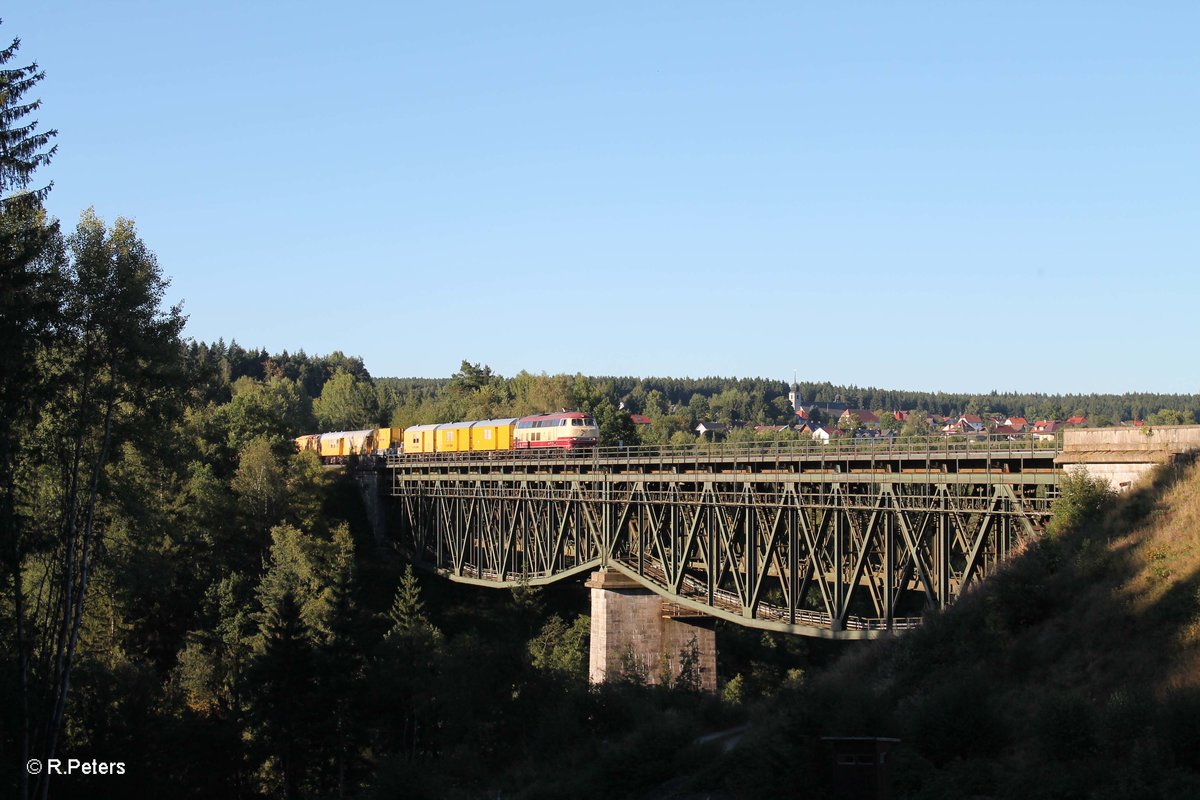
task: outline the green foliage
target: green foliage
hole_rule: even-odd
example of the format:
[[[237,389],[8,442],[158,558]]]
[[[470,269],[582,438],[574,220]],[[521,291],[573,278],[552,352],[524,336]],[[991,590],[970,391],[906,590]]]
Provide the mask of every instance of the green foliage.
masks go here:
[[[297,798],[312,766],[311,756],[318,722],[315,716],[317,688],[316,654],[297,599],[286,587],[279,595],[267,598],[266,613],[260,625],[258,644],[249,669],[248,680],[256,689],[250,696],[250,739],[267,757],[257,774],[265,791]]]
[[[1053,516],[1047,528],[1047,535],[1058,536],[1070,531],[1075,531],[1097,519],[1115,496],[1107,479],[1090,476],[1083,468],[1067,472],[1060,483],[1060,496],[1055,502]]]
[[[421,595],[420,586],[410,564],[405,569],[388,616],[392,623],[389,636],[400,636],[418,632],[431,632],[436,630],[428,618]]]
[[[1147,418],[1147,422],[1153,425],[1189,425],[1195,423],[1195,413],[1186,413],[1181,410],[1173,408],[1163,408],[1151,415]]]
[[[286,523],[272,528],[269,563],[257,589],[258,598],[265,614],[287,594],[300,609],[303,621],[308,629],[314,631],[328,631],[329,625],[331,588],[341,571],[346,569],[345,536],[339,536],[336,542],[307,534]]]
[[[686,692],[699,693],[703,687],[702,676],[700,670],[700,655],[697,638],[694,634],[688,642],[679,650],[679,667],[671,682],[666,684],[677,690]]]
[[[880,409],[873,411],[880,421],[880,430],[885,432],[890,431],[899,433],[904,429],[905,422],[896,418],[894,410]]]
[[[588,676],[588,646],[590,638],[590,618],[584,615],[579,616],[569,627],[559,615],[551,615],[538,633],[528,644],[528,652],[533,668],[585,684]]]
[[[933,432],[929,422],[929,414],[924,410],[919,408],[910,411],[901,428],[900,433],[904,436],[926,436]]]
[[[286,378],[274,377],[266,381],[257,380],[243,375],[231,384],[232,397],[229,403],[220,408],[220,422],[228,429],[228,446],[235,451],[258,439],[268,439],[272,441],[290,440],[308,425],[310,402],[296,382]]]
[[[373,385],[344,370],[339,370],[325,384],[320,395],[313,403],[313,414],[321,431],[359,430],[377,427],[380,423],[381,415]]]
[[[732,705],[740,705],[746,700],[745,687],[745,680],[743,674],[739,673],[723,685],[721,692],[722,699],[726,702]]]
[[[271,440],[260,436],[247,444],[240,454],[237,468],[230,485],[244,513],[265,530],[278,522],[285,494],[284,463],[277,454]]]

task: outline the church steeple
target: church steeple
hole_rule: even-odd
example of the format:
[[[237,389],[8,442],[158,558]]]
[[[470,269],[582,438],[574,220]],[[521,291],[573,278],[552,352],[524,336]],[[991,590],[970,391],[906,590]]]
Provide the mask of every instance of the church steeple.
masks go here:
[[[794,411],[800,411],[801,407],[800,404],[801,400],[799,392],[799,387],[797,381],[796,372],[794,371],[793,379],[788,396],[789,401],[792,406]]]

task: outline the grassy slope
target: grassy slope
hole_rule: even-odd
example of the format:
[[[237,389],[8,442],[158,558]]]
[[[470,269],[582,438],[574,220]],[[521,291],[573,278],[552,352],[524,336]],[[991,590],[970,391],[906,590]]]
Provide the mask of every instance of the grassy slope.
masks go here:
[[[828,755],[818,738],[823,735],[897,736],[903,740],[895,760],[898,797],[1200,797],[1200,465],[1164,471],[1135,492],[1105,505],[1100,512],[1031,545],[1002,572],[916,632],[851,656],[764,711],[752,736],[697,783],[747,797],[782,791],[791,796],[827,796]]]

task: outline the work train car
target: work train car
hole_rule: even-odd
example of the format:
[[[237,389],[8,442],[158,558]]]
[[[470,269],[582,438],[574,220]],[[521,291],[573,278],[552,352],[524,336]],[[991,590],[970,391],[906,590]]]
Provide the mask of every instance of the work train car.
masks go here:
[[[300,453],[310,450],[315,452],[323,464],[339,464],[346,463],[350,456],[380,455],[391,449],[399,448],[403,433],[400,428],[382,428],[353,431],[345,431],[305,435],[294,439]]]
[[[417,454],[502,451],[542,448],[574,449],[595,446],[599,438],[599,430],[594,418],[581,412],[561,412],[527,417],[458,422],[412,426],[404,431],[403,451],[406,455]]]
[[[518,420],[514,418],[421,425],[410,427],[404,430],[403,449],[404,454],[420,454],[491,451],[506,451],[512,449],[512,431]]]
[[[324,464],[343,464],[352,456],[380,456],[390,452],[402,452],[406,455],[444,453],[472,453],[553,448],[571,450],[596,446],[599,439],[599,430],[594,418],[583,412],[563,412],[525,417],[419,425],[405,429],[386,428],[304,435],[295,439],[299,451],[315,451]]]

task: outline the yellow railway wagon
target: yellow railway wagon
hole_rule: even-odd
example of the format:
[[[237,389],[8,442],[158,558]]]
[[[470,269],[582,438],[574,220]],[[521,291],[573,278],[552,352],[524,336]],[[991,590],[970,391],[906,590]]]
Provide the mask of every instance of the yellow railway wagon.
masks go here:
[[[436,433],[437,425],[431,424],[422,425],[412,426],[404,430],[403,437],[403,453],[408,454],[435,453]]]
[[[470,430],[470,450],[475,451],[503,451],[512,449],[512,432],[516,422],[516,417],[507,419],[496,419],[479,421],[472,424]]]
[[[294,439],[298,452],[310,451],[317,451],[320,437],[320,434],[303,435]]]
[[[375,431],[372,429],[355,431],[345,431],[320,434],[318,454],[323,458],[342,458],[364,452],[364,445],[369,450]]]
[[[403,430],[399,428],[389,428],[379,428],[375,432],[373,452],[377,453],[394,448],[400,447],[403,440]]]
[[[437,426],[436,433],[436,452],[441,453],[468,452],[471,448],[470,429],[473,422],[455,422],[447,423]]]

